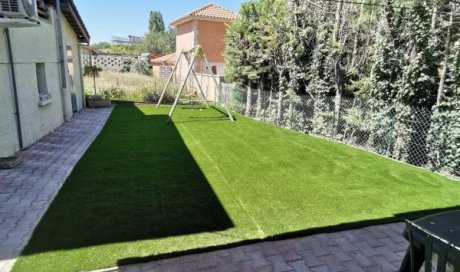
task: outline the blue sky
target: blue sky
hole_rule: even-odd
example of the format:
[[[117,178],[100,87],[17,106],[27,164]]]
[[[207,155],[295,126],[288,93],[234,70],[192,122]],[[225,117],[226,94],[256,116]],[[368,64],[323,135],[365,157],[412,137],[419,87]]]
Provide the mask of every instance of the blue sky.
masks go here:
[[[149,12],[152,10],[158,10],[162,13],[166,26],[174,19],[209,3],[215,3],[228,8],[234,11],[238,11],[240,4],[245,0],[195,0],[191,1],[183,0],[74,0],[75,3],[84,22],[90,33],[92,43],[103,41],[110,41],[112,36],[142,35],[147,32]]]

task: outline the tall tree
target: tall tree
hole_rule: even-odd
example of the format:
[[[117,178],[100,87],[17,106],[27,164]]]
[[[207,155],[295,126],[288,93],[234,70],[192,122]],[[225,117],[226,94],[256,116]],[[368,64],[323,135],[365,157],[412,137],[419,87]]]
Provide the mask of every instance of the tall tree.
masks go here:
[[[285,2],[282,0],[261,0],[256,2],[249,2],[243,3],[240,9],[238,18],[228,27],[226,39],[227,44],[224,55],[227,65],[226,74],[227,78],[236,82],[241,86],[245,86],[247,90],[246,106],[246,114],[250,116],[252,108],[252,88],[257,87],[257,101],[256,114],[260,115],[260,109],[261,97],[265,88],[264,83],[276,73],[275,68],[277,58],[275,56],[282,42],[278,31],[280,25],[284,25],[282,20],[285,16]]]
[[[425,142],[427,131],[422,131],[423,128],[417,127],[413,120],[414,114],[423,115],[432,108],[436,101],[436,93],[437,91],[439,55],[433,42],[431,27],[432,23],[432,5],[427,1],[415,1],[403,12],[403,18],[405,22],[405,28],[400,32],[402,40],[406,41],[404,48],[404,66],[396,101],[397,119],[396,127],[397,133],[393,157],[399,160],[404,160],[413,163],[425,163],[425,154],[415,154],[410,151],[414,144]]]
[[[459,4],[452,0],[360,0],[354,1],[288,0],[285,19],[280,21],[271,7],[277,0],[253,0],[244,4],[237,19],[228,32],[226,54],[228,78],[248,87],[247,98],[247,115],[254,104],[252,89],[257,86],[256,114],[261,111],[264,91],[263,83],[269,82],[279,93],[277,116],[278,124],[285,125],[285,112],[299,111],[288,116],[307,114],[312,122],[308,124],[314,133],[339,139],[350,138],[347,134],[350,113],[346,99],[353,98],[360,105],[371,105],[371,112],[362,112],[360,119],[362,131],[360,141],[367,141],[369,147],[380,153],[415,164],[424,164],[429,160],[433,166],[448,165],[444,168],[451,173],[458,168],[457,164],[447,163],[447,156],[460,161],[455,154],[460,154],[458,140],[459,101],[457,75],[460,68],[458,59],[460,27],[455,21],[455,15],[460,11]],[[302,112],[302,107],[292,107],[300,95],[308,95],[313,106],[313,112]],[[423,148],[428,140],[429,156]],[[431,125],[427,121],[431,115]]]
[[[164,21],[162,15],[160,11],[151,11],[150,13],[149,20],[149,24],[148,29],[150,33],[155,32],[161,32],[161,33],[165,32],[165,26]]]

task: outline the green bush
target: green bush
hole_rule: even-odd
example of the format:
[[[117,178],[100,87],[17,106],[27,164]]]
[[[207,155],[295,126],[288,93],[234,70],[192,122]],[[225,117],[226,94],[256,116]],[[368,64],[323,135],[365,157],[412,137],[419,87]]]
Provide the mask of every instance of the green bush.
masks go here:
[[[135,71],[140,74],[145,75],[151,76],[152,74],[152,72],[150,68],[149,63],[147,60],[139,60],[135,63],[134,67]]]
[[[106,99],[108,99],[118,101],[126,101],[128,97],[126,91],[121,88],[109,88],[111,89],[106,89],[102,91],[102,96]]]

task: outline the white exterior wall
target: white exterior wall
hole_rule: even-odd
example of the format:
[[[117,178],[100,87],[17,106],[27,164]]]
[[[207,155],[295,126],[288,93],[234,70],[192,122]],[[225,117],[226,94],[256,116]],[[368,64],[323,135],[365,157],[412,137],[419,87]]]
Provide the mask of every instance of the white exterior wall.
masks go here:
[[[71,46],[73,54],[73,68],[74,72],[73,81],[73,87],[71,91],[69,88],[70,84],[68,74],[67,77],[67,88],[69,92],[73,92],[76,94],[77,102],[77,111],[79,111],[83,108],[84,104],[84,89],[82,77],[83,69],[81,66],[81,57],[79,51],[79,44],[77,36],[68,22],[64,16],[60,16],[62,17],[62,27],[64,46],[64,51],[66,51],[66,46]],[[67,57],[66,60],[65,58],[67,68]]]
[[[13,54],[22,131],[24,148],[31,145],[60,125],[64,120],[64,115],[60,85],[60,78],[56,32],[54,21],[54,10],[51,10],[50,22],[43,20],[40,27],[26,28],[9,28]],[[14,100],[11,74],[4,28],[0,27],[0,158],[14,155],[19,149],[18,131],[14,111]],[[64,51],[66,44],[71,45],[74,52],[74,89],[77,95],[78,110],[83,106],[80,60],[78,56],[78,44],[75,33],[62,15],[63,27]],[[51,95],[51,103],[44,106],[38,106],[39,96],[36,72],[36,63],[45,63],[47,90]],[[70,92],[67,88],[64,95],[69,100],[66,104],[71,107]]]

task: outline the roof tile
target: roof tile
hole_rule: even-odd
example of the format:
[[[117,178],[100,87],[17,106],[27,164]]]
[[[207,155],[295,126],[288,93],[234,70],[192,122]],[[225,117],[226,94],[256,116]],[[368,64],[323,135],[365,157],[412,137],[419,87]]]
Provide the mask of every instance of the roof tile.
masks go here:
[[[200,8],[185,15],[171,22],[171,25],[176,25],[188,20],[196,18],[210,19],[217,20],[227,21],[231,21],[235,19],[237,15],[236,13],[228,9],[213,3]]]
[[[207,17],[213,18],[220,19],[232,20],[235,19],[236,15],[234,12],[221,6],[214,4],[209,4],[197,10],[196,10],[189,14],[190,16]]]

